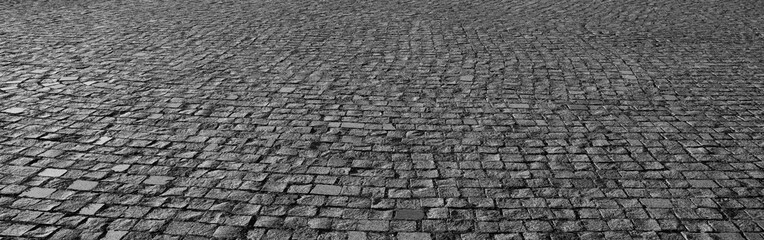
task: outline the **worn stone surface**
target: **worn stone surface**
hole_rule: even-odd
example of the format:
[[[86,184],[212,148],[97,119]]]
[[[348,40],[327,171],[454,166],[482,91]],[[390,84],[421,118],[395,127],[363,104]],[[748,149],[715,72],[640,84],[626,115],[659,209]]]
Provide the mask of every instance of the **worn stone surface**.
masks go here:
[[[394,219],[409,220],[419,220],[424,218],[425,216],[424,212],[422,210],[414,209],[399,209],[395,211],[395,215]]]
[[[79,180],[75,180],[68,188],[69,189],[86,191],[94,189],[98,184],[98,182],[94,181]]]
[[[49,196],[54,192],[56,191],[56,189],[50,188],[46,188],[32,187],[27,190],[20,195],[22,197],[41,198],[45,198]]]
[[[146,184],[159,185],[163,185],[168,183],[175,178],[171,177],[165,176],[150,176],[142,183]]]
[[[27,109],[15,107],[13,108],[9,108],[2,111],[2,112],[12,114],[16,114],[24,112]]]
[[[418,233],[406,232],[402,232],[397,234],[397,239],[402,240],[428,240],[432,239],[429,233]]]
[[[358,0],[354,1],[240,0],[0,0],[0,238],[99,239],[726,239],[762,239],[764,223],[764,41],[762,34],[764,1],[596,0],[469,0]]]
[[[40,175],[38,176],[55,177],[59,177],[65,174],[67,170],[63,169],[56,169],[48,168],[50,169],[45,169],[37,175]]]

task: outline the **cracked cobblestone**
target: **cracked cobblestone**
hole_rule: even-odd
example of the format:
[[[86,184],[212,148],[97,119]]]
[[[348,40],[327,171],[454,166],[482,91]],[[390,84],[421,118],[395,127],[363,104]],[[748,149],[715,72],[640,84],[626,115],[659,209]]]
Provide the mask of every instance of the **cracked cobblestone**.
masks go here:
[[[742,239],[764,239],[764,42],[762,29],[764,1],[596,0],[486,0],[306,1],[284,0],[13,0],[0,2],[0,238],[95,239]]]

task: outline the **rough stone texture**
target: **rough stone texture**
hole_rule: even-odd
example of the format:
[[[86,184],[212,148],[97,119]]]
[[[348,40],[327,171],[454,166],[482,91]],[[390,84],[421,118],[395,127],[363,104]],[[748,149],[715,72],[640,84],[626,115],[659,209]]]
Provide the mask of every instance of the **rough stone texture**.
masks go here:
[[[397,234],[397,239],[402,240],[430,240],[431,238],[429,233],[414,233],[406,232],[402,232]]]
[[[86,191],[91,190],[97,186],[98,184],[99,183],[94,181],[76,180],[67,188],[69,189]]]
[[[173,180],[173,177],[161,176],[150,176],[142,183],[147,184],[158,185],[162,185],[166,184],[172,180]]]
[[[563,0],[356,0],[308,1],[286,0],[0,0],[0,238],[99,239],[208,239],[213,238],[300,239],[762,239],[764,224],[764,42],[762,35],[764,1],[750,0]]]

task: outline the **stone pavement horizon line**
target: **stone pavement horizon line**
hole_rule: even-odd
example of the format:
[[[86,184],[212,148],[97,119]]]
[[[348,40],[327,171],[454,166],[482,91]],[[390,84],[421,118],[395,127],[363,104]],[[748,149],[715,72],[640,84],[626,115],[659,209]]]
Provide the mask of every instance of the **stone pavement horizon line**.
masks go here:
[[[5,239],[443,239],[764,239],[764,46],[760,24],[764,21],[764,1],[594,0],[436,0],[334,0],[330,1],[258,0],[33,0],[0,2],[0,238]]]

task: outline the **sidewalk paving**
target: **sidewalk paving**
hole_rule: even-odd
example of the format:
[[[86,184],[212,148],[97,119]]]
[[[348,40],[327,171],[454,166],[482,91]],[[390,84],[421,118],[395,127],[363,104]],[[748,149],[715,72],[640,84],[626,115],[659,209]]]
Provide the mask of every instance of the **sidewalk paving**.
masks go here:
[[[594,0],[352,0],[81,0],[0,1],[0,238],[97,239],[623,239],[764,239],[764,38],[764,1]]]

